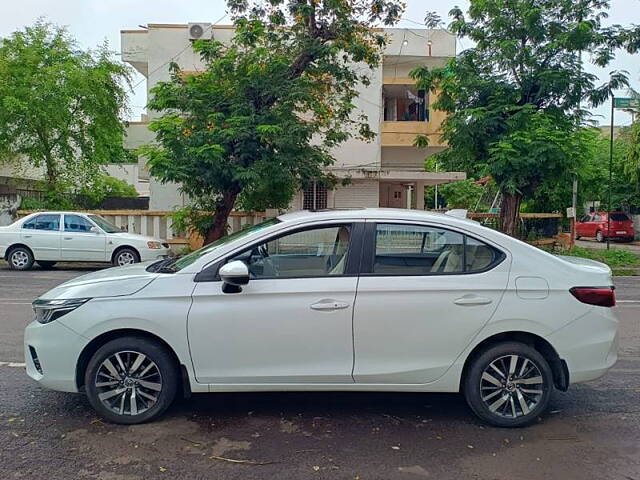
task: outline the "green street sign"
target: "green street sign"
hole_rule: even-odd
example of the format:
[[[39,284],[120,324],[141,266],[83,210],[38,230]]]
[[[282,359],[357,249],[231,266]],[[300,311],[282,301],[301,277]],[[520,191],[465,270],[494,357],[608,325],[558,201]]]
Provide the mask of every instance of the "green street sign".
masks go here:
[[[639,108],[640,106],[640,98],[620,97],[614,97],[614,108],[620,109]]]

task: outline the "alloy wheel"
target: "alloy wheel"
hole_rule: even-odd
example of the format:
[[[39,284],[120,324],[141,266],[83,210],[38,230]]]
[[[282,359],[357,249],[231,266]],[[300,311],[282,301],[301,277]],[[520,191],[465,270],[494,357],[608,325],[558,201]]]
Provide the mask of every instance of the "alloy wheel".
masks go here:
[[[129,265],[135,263],[136,260],[134,256],[131,252],[127,251],[124,251],[119,254],[118,253],[117,262],[119,266]]]
[[[163,388],[163,380],[158,366],[148,357],[140,352],[130,351],[121,351],[112,355],[102,362],[97,372],[94,380],[99,399],[106,408],[120,415],[140,415],[155,405]]]
[[[543,375],[537,365],[527,358],[519,355],[507,355],[498,358],[490,363],[483,372],[480,381],[480,391],[482,401],[493,414],[507,418],[517,418],[527,415],[536,408],[543,396],[545,387]]]
[[[22,250],[19,250],[14,252],[11,256],[11,262],[14,267],[18,269],[24,268],[28,264],[29,260],[27,253]]]

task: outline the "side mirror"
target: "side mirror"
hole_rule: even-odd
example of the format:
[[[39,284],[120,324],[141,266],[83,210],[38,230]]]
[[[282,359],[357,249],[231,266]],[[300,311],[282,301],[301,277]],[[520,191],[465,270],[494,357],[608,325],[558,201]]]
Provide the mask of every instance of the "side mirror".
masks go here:
[[[243,262],[239,260],[235,260],[224,265],[220,268],[219,273],[221,280],[226,284],[238,287],[245,285],[249,282],[249,271],[247,265]]]
[[[96,234],[100,234],[101,232],[99,228],[98,230],[98,227],[93,226],[90,228],[90,232]]]

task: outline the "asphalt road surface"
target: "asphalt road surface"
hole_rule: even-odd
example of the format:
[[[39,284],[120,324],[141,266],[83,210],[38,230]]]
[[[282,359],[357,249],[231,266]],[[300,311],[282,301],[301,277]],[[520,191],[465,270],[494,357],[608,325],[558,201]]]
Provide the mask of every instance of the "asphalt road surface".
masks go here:
[[[621,321],[620,361],[604,378],[554,395],[549,413],[539,423],[524,429],[510,430],[487,427],[475,420],[460,395],[428,394],[308,393],[203,394],[175,404],[161,420],[148,424],[128,427],[104,423],[96,417],[83,396],[46,391],[27,378],[23,365],[22,331],[31,318],[30,301],[61,282],[90,270],[60,267],[50,271],[11,272],[0,263],[0,478],[133,480],[142,479],[421,479],[607,479],[640,480],[640,277],[617,278],[618,314]]]

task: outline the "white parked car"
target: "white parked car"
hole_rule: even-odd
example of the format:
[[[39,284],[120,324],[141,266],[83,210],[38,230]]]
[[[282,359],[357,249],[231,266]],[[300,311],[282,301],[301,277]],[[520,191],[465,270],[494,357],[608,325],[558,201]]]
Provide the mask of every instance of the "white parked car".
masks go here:
[[[110,262],[115,266],[119,266],[167,257],[170,251],[168,243],[162,240],[123,231],[98,215],[73,212],[42,212],[32,214],[20,219],[8,226],[0,227],[0,256],[8,262],[10,268],[18,270],[26,270],[31,268],[35,262],[44,268],[50,268],[58,262]]]
[[[85,392],[96,411],[110,421],[127,424],[143,422],[161,414],[179,392],[284,391],[296,390],[351,391],[463,392],[472,410],[482,419],[497,426],[520,426],[535,420],[546,408],[553,388],[565,391],[570,384],[599,378],[617,361],[617,321],[611,307],[616,303],[609,267],[589,260],[557,257],[466,219],[407,210],[364,209],[360,210],[290,213],[235,233],[184,257],[87,274],[64,283],[34,301],[35,320],[25,329],[26,373],[45,387],[68,392]]]

